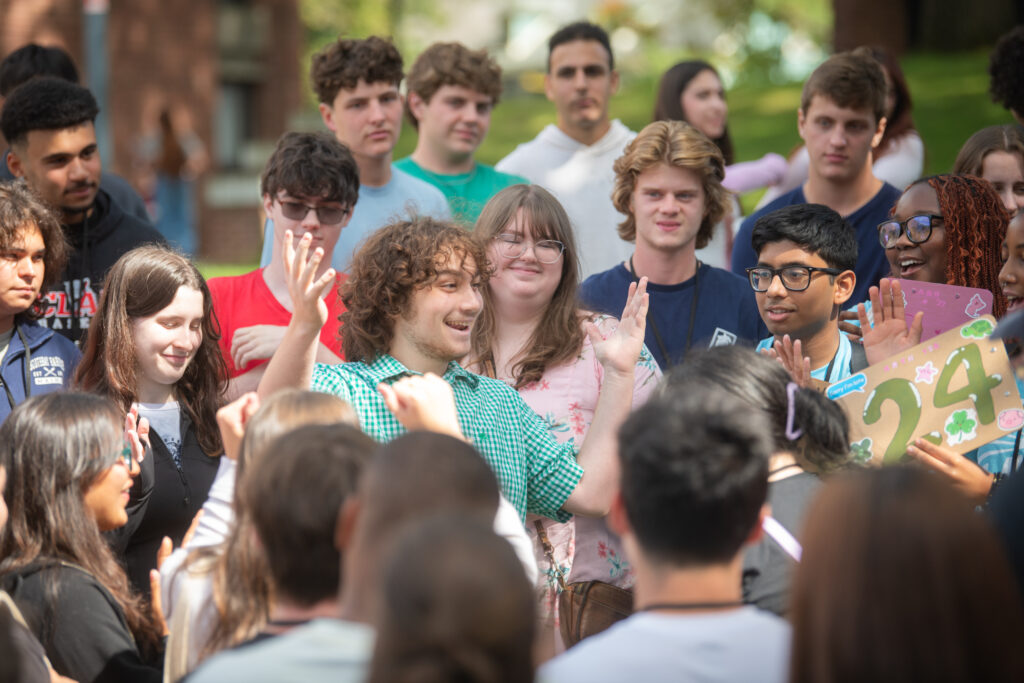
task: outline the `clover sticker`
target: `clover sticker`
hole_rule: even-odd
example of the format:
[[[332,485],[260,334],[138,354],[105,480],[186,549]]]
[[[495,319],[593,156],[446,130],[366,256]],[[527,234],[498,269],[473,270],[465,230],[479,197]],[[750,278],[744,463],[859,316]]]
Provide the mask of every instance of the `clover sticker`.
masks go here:
[[[865,438],[859,442],[852,443],[850,447],[851,453],[855,461],[861,463],[865,463],[871,460],[873,456],[872,447],[872,438]]]
[[[979,319],[961,328],[961,336],[965,338],[984,339],[990,335],[994,328],[993,324],[989,320]]]
[[[945,423],[944,429],[947,435],[947,441],[950,446],[956,445],[974,439],[977,435],[977,431],[978,423],[976,411],[968,409],[954,411],[948,418]]]

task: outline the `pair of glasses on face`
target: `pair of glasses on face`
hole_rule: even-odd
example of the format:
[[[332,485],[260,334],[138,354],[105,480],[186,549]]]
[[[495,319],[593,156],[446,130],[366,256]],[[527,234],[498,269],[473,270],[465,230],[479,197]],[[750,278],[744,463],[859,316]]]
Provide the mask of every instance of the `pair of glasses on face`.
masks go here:
[[[132,451],[129,445],[125,443],[118,456],[118,460],[116,462],[123,464],[131,473],[134,459],[132,455]]]
[[[889,220],[878,225],[879,239],[881,245],[887,249],[894,248],[903,232],[905,232],[909,241],[914,244],[920,244],[925,242],[930,238],[934,225],[944,219],[941,215],[931,214],[922,214],[909,217],[905,221]]]
[[[844,272],[838,269],[807,266],[787,266],[780,268],[773,268],[761,266],[746,268],[751,286],[755,292],[764,292],[768,290],[775,277],[779,276],[781,282],[788,291],[805,291],[809,286],[813,272],[821,272],[834,276]]]
[[[499,254],[505,258],[514,259],[522,257],[530,244],[519,235],[511,233],[501,233],[494,238]],[[538,240],[533,243],[533,252],[536,258],[540,263],[549,264],[556,262],[561,256],[565,248],[562,242],[554,240]]]
[[[303,221],[310,211],[315,211],[318,221],[324,225],[335,225],[342,222],[345,217],[349,212],[349,208],[341,207],[311,206],[298,201],[278,199],[283,215],[290,220]]]

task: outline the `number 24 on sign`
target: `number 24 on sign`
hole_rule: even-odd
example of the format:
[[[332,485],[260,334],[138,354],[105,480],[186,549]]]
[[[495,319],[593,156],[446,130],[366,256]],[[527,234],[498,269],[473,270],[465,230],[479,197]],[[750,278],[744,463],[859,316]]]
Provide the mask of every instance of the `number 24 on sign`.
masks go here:
[[[888,464],[902,460],[908,443],[919,437],[943,444],[963,454],[1024,425],[1024,412],[1011,367],[1001,342],[987,340],[994,326],[994,318],[985,316],[946,332],[830,387],[825,393],[843,407],[850,421],[851,449],[857,460],[874,464]]]

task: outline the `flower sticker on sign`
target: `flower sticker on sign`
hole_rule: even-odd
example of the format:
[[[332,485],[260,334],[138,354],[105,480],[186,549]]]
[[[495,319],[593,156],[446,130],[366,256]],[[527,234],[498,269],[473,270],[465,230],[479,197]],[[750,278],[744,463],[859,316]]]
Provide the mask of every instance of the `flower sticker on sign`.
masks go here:
[[[833,385],[826,394],[844,409],[850,421],[851,450],[857,459],[867,458],[872,464],[887,464],[903,460],[908,443],[917,438],[925,438],[936,443],[944,442],[959,453],[965,453],[1019,428],[1022,422],[1021,398],[1002,342],[987,339],[994,328],[994,318],[984,316],[959,326],[861,371],[854,391],[848,386]]]

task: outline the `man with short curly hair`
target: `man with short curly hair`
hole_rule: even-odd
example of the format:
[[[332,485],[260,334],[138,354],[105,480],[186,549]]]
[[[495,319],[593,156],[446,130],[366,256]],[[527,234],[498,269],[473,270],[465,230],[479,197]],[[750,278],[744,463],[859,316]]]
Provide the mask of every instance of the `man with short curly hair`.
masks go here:
[[[412,155],[396,162],[398,168],[435,186],[443,192],[457,221],[471,227],[489,198],[509,185],[529,182],[526,178],[497,171],[493,168],[475,161],[474,154],[488,133],[492,111],[501,93],[501,69],[485,50],[471,50],[458,43],[436,43],[423,52],[413,65],[407,78],[408,97],[406,111],[409,120],[419,133],[417,145]]]
[[[340,272],[348,272],[353,253],[360,243],[375,230],[398,217],[419,214],[445,219],[450,217],[447,200],[437,188],[396,168],[392,163],[393,150],[399,139],[403,102],[399,87],[403,78],[403,62],[401,54],[390,40],[373,36],[365,39],[338,39],[313,56],[310,71],[312,84],[319,101],[319,110],[325,125],[341,143],[348,147],[358,167],[360,186],[359,197],[348,223],[338,240],[331,259],[332,266]],[[273,225],[266,225],[261,267],[269,265],[272,257]]]
[[[44,77],[33,79],[14,89],[6,99],[0,117],[0,129],[11,147],[7,157],[7,165],[14,176],[22,178],[41,199],[56,210],[71,247],[69,258],[57,285],[47,295],[48,306],[40,322],[79,344],[97,308],[103,280],[110,267],[127,251],[147,243],[165,243],[164,238],[151,226],[123,210],[100,185],[102,166],[93,123],[99,111],[93,95],[86,89],[63,79]]]
[[[381,441],[391,441],[409,425],[394,415],[411,396],[397,383],[407,378],[437,386],[439,377],[450,386],[450,394],[430,397],[425,406],[443,415],[440,421],[472,442],[494,470],[506,498],[516,509],[522,522],[528,512],[566,521],[572,513],[605,515],[616,487],[614,433],[631,408],[636,363],[642,344],[646,299],[642,285],[632,289],[619,326],[607,339],[601,339],[595,327],[589,331],[605,373],[592,424],[583,445],[557,443],[544,420],[531,410],[516,391],[502,381],[470,373],[457,362],[469,354],[472,327],[483,305],[480,289],[489,277],[483,246],[460,226],[423,217],[393,223],[374,233],[354,256],[349,279],[343,289],[342,337],[346,363],[331,365],[313,362],[313,345],[326,313],[316,295],[329,284],[324,278],[316,282],[308,272],[291,274],[295,313],[258,389],[262,397],[286,387],[310,388],[339,396],[353,405],[363,431]],[[312,245],[306,240],[299,246],[299,256]],[[425,428],[416,422],[409,428]]]
[[[1000,104],[1010,111],[1019,125],[1024,126],[1024,26],[1018,26],[1000,38],[990,56],[989,72],[990,76],[990,90],[993,101]]]

